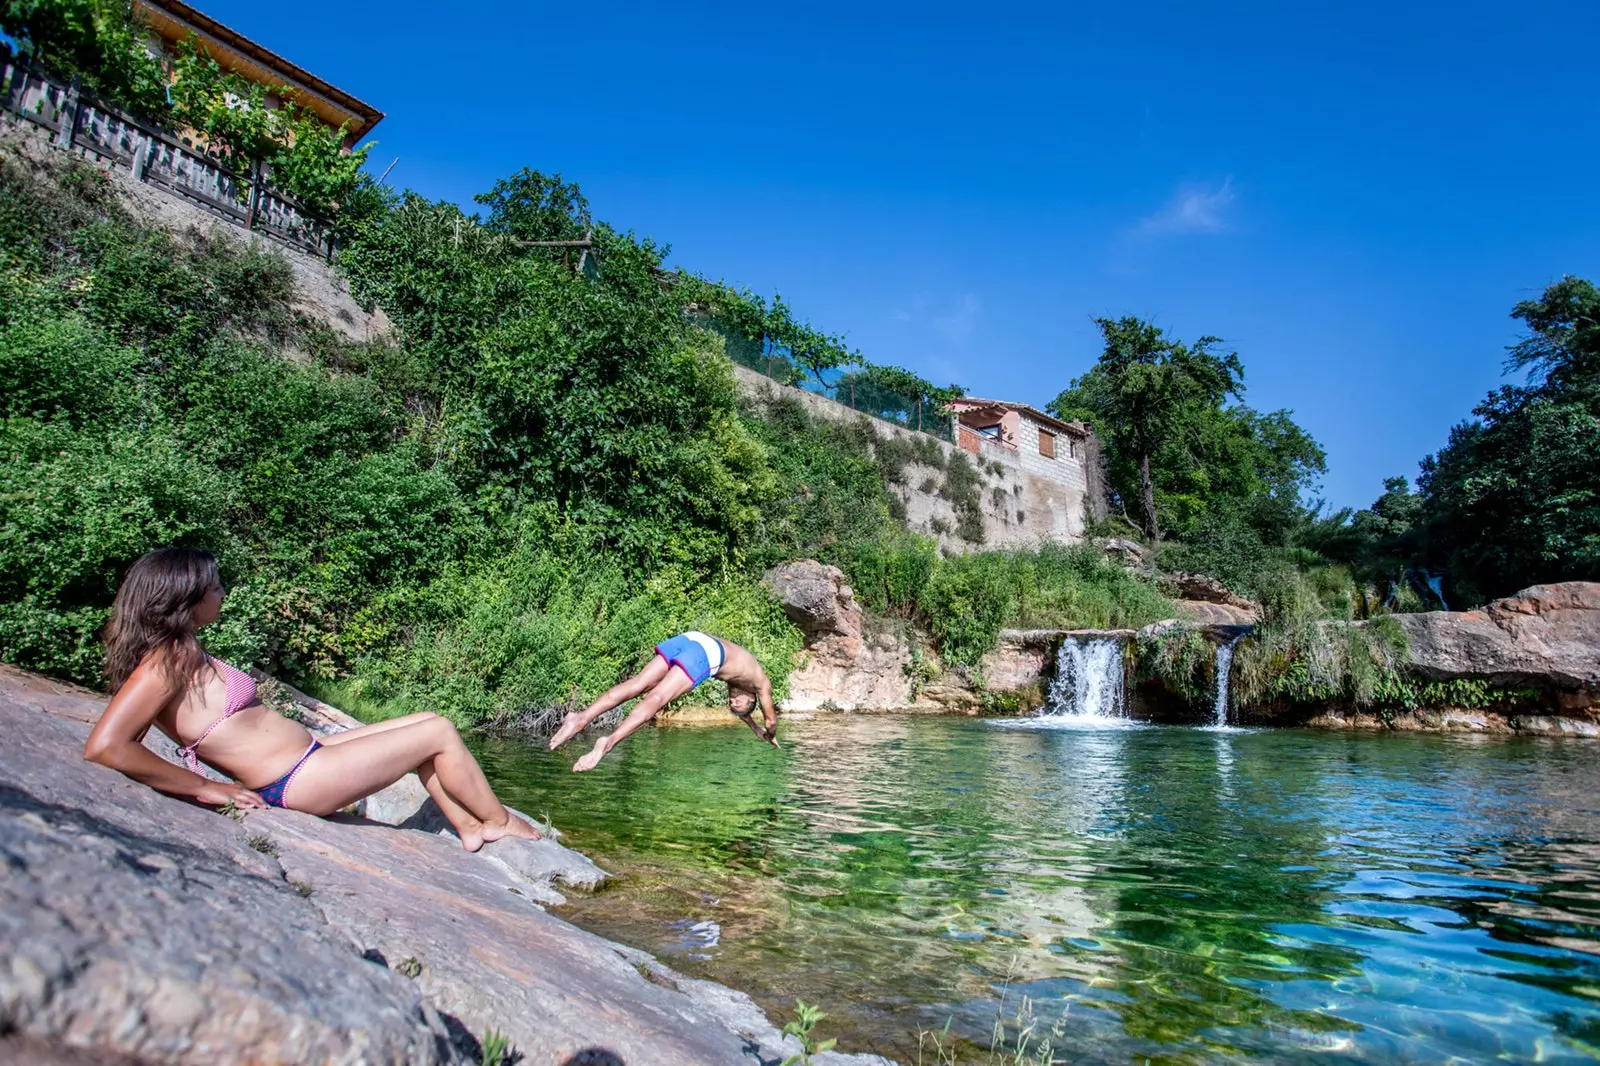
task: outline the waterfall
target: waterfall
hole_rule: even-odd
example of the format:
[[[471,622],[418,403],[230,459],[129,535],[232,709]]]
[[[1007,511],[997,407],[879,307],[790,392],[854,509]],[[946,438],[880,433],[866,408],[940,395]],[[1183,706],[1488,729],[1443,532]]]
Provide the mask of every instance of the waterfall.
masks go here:
[[[1056,676],[1049,684],[1046,705],[1051,716],[1068,716],[1080,718],[1124,718],[1124,672],[1123,641],[1117,637],[1067,637],[1058,651]]]
[[[1235,647],[1240,638],[1236,634],[1217,646],[1215,667],[1216,681],[1213,715],[1213,726],[1224,727],[1228,726],[1229,704],[1229,685],[1232,661]]]

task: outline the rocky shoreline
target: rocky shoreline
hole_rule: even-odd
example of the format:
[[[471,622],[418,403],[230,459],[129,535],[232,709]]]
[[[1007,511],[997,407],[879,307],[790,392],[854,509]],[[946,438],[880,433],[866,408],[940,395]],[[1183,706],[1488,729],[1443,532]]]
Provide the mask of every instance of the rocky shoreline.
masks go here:
[[[650,956],[583,931],[544,910],[567,890],[593,888],[606,874],[556,841],[500,841],[471,856],[432,829],[416,783],[380,797],[361,818],[320,819],[289,810],[254,811],[230,817],[158,794],[81,758],[82,743],[104,703],[96,694],[0,666],[0,721],[9,739],[0,749],[0,909],[7,959],[0,971],[0,1063],[232,1063],[447,1064],[479,1062],[488,1032],[503,1033],[528,1066],[689,1066],[774,1064],[799,1051],[743,993],[681,975]],[[871,1066],[885,1059],[829,1052],[812,1058],[820,1066]]]
[[[769,570],[765,580],[807,640],[799,667],[790,677],[785,712],[1026,713],[1042,707],[1063,640],[1109,636],[1130,643],[1180,627],[1198,628],[1219,644],[1249,633],[1256,610],[1208,578],[1177,574],[1176,617],[1138,630],[1003,630],[973,679],[937,669],[935,654],[913,635],[864,613],[841,571],[809,559]],[[1240,715],[1243,724],[1324,728],[1478,733],[1559,737],[1600,737],[1600,582],[1567,582],[1529,588],[1474,611],[1395,614],[1409,649],[1404,671],[1420,681],[1471,681],[1530,693],[1516,705],[1485,708],[1441,706],[1394,710],[1334,706],[1249,708]],[[1144,685],[1132,694],[1131,716],[1156,721],[1210,720],[1211,706],[1193,707],[1169,691]],[[680,720],[715,719],[722,716],[679,712]]]

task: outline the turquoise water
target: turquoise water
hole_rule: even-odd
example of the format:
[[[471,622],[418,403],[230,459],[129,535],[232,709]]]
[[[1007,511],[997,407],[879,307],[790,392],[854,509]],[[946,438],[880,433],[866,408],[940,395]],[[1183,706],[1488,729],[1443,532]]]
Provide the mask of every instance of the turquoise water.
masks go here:
[[[1061,728],[1030,721],[834,715],[784,724],[781,752],[756,744],[741,727],[644,730],[588,776],[567,771],[578,750],[554,756],[503,740],[478,746],[492,780],[514,806],[553,817],[573,844],[623,876],[623,884],[563,910],[577,924],[653,952],[675,967],[744,988],[771,1010],[802,998],[830,1012],[822,1033],[914,1063],[919,1031],[945,1027],[987,1048],[996,1018],[1029,1017],[1063,1062],[1592,1062],[1600,1058],[1600,751],[1592,742],[1171,728]]]

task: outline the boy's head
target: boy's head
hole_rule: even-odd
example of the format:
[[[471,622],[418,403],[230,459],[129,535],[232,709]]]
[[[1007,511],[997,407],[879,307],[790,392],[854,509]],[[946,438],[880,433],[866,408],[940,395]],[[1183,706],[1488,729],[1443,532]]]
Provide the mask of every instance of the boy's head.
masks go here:
[[[756,694],[750,690],[730,685],[728,689],[731,712],[740,717],[748,717],[755,711],[757,704]]]

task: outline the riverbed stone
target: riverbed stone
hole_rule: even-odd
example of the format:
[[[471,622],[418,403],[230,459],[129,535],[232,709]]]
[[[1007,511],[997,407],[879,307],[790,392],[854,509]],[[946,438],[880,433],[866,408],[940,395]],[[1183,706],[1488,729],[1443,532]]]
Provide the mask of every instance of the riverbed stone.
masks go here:
[[[0,673],[0,729],[20,741],[0,746],[0,870],[0,1056],[37,1053],[40,1062],[244,1063],[452,1063],[476,1061],[480,1036],[491,1027],[505,1032],[530,1066],[599,1062],[654,1066],[776,1063],[797,1049],[741,994],[685,985],[653,959],[578,929],[545,911],[540,855],[560,846],[495,843],[468,855],[454,838],[350,817],[322,819],[289,810],[251,811],[237,820],[164,796],[81,758],[83,740],[104,702],[94,694],[4,668]],[[878,1058],[837,1054],[814,1059],[821,1066],[868,1066]]]

